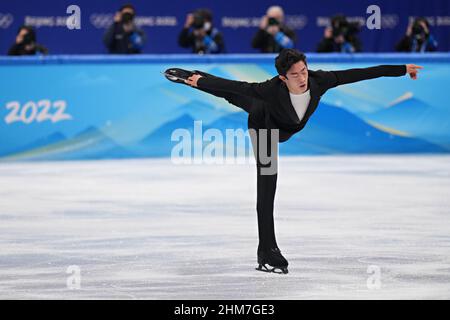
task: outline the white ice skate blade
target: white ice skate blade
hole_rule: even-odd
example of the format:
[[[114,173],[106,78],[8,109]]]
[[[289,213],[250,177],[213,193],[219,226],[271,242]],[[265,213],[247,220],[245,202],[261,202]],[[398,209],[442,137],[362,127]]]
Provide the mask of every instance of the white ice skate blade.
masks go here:
[[[256,270],[268,273],[286,274],[288,273],[288,270],[286,266],[286,268],[274,267],[269,266],[269,268],[266,264],[262,265],[261,264],[254,270]]]
[[[171,74],[165,72],[161,72],[161,74],[162,74],[171,80],[175,80],[186,81],[186,79],[181,78]]]

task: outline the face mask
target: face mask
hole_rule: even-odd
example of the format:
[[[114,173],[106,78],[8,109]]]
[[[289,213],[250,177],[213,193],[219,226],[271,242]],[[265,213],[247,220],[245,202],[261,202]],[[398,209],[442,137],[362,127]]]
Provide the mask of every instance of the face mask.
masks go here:
[[[205,22],[204,25],[204,29],[205,31],[209,31],[210,30],[212,26],[210,22]]]

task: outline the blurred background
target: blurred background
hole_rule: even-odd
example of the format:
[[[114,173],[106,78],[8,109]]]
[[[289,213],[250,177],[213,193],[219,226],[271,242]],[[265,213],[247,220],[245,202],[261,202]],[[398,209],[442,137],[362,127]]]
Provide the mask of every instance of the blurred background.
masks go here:
[[[368,0],[353,1],[347,0],[291,1],[287,0],[274,2],[269,0],[253,1],[206,1],[202,0],[190,1],[173,0],[152,2],[141,0],[129,1],[135,8],[135,24],[147,34],[147,41],[142,49],[142,53],[189,53],[188,49],[178,46],[178,36],[186,21],[187,15],[201,8],[208,8],[212,14],[212,23],[224,36],[226,53],[255,53],[260,51],[252,47],[252,40],[260,25],[261,20],[270,6],[279,5],[284,10],[284,18],[281,22],[290,28],[295,34],[295,47],[304,52],[314,52],[324,33],[326,27],[330,26],[330,18],[339,14],[345,15],[350,22],[364,25],[370,14],[366,13],[368,6],[375,4],[381,9],[381,30],[371,30],[362,26],[358,33],[362,45],[361,52],[395,52],[397,44],[405,34],[410,23],[414,18],[424,16],[427,20],[433,35],[438,41],[437,51],[450,51],[450,5],[448,1],[442,0],[421,1],[417,0],[379,1],[375,2]],[[38,2],[19,1],[2,1],[0,5],[0,52],[5,55],[15,39],[19,26],[26,25],[34,27],[38,36],[38,41],[45,45],[51,54],[99,54],[108,52],[102,40],[107,29],[113,22],[117,12],[127,1],[104,0],[92,1],[84,0],[74,1],[57,1],[45,0]],[[66,8],[75,3],[81,10],[81,30],[69,30],[65,25]]]

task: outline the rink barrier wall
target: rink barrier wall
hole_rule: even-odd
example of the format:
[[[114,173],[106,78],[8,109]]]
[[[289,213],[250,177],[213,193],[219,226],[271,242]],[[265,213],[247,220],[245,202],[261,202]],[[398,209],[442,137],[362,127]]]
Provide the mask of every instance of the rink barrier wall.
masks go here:
[[[139,55],[129,56],[107,55],[62,55],[35,57],[0,57],[0,161],[32,160],[66,160],[155,157],[171,157],[177,143],[172,136],[176,128],[192,132],[191,141],[202,140],[202,151],[207,145],[202,136],[194,136],[200,120],[203,132],[211,128],[218,129],[225,136],[226,129],[246,129],[247,115],[225,101],[186,86],[173,84],[161,76],[161,71],[173,66],[203,70],[222,77],[253,82],[263,81],[275,75],[274,55],[235,54],[231,55]],[[450,112],[448,90],[450,75],[450,53],[414,54],[356,54],[352,55],[307,53],[309,69],[338,70],[384,64],[399,64],[414,63],[426,67],[420,72],[418,81],[412,81],[406,77],[373,79],[335,88],[327,92],[304,130],[280,146],[280,153],[285,155],[437,153],[448,153],[450,149]],[[223,153],[230,154],[229,146],[221,146]],[[245,143],[242,147],[247,152],[251,147]]]

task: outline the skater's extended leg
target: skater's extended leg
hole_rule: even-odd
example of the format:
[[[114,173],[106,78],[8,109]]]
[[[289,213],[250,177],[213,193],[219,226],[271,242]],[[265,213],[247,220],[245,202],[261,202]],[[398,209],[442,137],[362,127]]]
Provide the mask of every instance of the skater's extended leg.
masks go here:
[[[250,114],[255,99],[251,97],[234,93],[228,91],[220,90],[214,90],[202,88],[195,86],[194,88],[213,95],[218,97],[223,98],[232,104],[240,108]],[[202,71],[197,70],[191,71],[178,68],[172,68],[166,70],[164,74],[168,80],[178,83],[189,85],[182,79],[186,79],[195,74],[201,75],[202,77],[215,78],[219,78],[215,76]]]
[[[237,94],[224,91],[207,89],[196,87],[196,89],[200,90],[207,93],[211,94],[217,97],[223,98],[232,104],[242,109],[248,113],[250,113],[254,103],[253,98]],[[199,70],[195,70],[194,72],[204,77],[217,77],[210,74]]]

